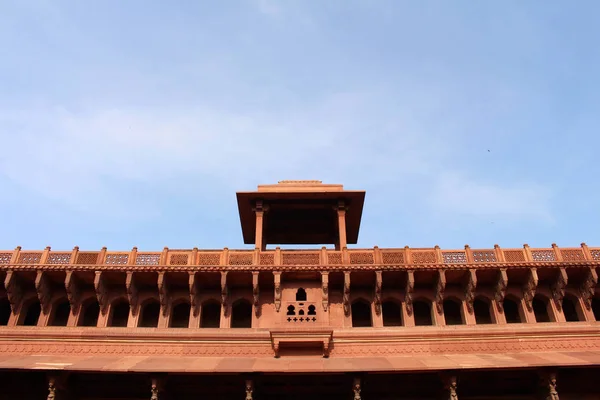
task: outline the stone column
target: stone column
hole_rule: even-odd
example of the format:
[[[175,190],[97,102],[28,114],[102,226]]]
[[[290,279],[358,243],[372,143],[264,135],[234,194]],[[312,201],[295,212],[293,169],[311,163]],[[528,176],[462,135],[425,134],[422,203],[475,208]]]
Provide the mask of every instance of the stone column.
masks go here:
[[[336,250],[340,250],[347,247],[347,242],[346,219],[346,211],[347,209],[343,201],[339,201],[336,209],[337,213],[338,231],[338,236],[336,244]]]
[[[352,386],[353,394],[353,400],[361,400],[361,393],[362,389],[361,384],[361,379],[357,377],[355,377],[353,381],[353,388]]]
[[[262,200],[258,200],[255,205],[254,211],[256,216],[255,239],[255,248],[262,251],[266,250],[266,243],[263,236],[264,230],[264,214],[268,211],[268,207],[263,204]]]

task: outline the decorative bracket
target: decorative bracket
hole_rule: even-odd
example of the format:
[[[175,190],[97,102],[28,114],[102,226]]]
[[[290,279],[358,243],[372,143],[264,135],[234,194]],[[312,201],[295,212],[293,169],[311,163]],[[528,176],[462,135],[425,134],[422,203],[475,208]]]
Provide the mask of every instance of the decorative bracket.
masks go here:
[[[468,311],[471,315],[474,311],[473,307],[475,296],[475,292],[477,285],[477,278],[475,269],[469,269],[467,272],[467,279],[464,291],[465,295],[465,299]]]
[[[532,267],[533,268],[529,268],[529,273],[527,281],[523,287],[523,297],[525,301],[527,308],[530,312],[533,310],[533,299],[535,295],[538,283],[538,277],[536,268]]]
[[[158,287],[159,297],[161,307],[162,315],[166,318],[169,308],[170,299],[169,292],[169,285],[168,278],[165,272],[159,272],[158,277],[157,283]]]
[[[507,289],[508,279],[507,275],[506,268],[503,268],[498,271],[496,284],[495,289],[494,297],[497,308],[499,312],[503,312],[503,303],[506,293]]]
[[[150,400],[158,400],[161,398],[160,394],[163,393],[164,381],[164,379],[154,378],[153,378],[151,382],[151,396]]]
[[[377,315],[381,315],[382,290],[382,271],[377,271],[375,272],[376,276],[375,291],[374,296],[374,300],[375,310]]]
[[[79,279],[74,271],[67,271],[65,278],[65,287],[67,294],[68,300],[71,306],[71,311],[73,315],[76,315],[80,307],[81,303],[81,283]]]
[[[190,298],[190,302],[192,310],[193,316],[196,317],[199,315],[200,308],[198,288],[196,282],[196,272],[189,272],[189,280]]]
[[[405,292],[405,301],[407,313],[408,315],[412,315],[413,311],[413,302],[414,282],[415,284],[414,277],[414,271],[408,269],[407,274],[407,278]]]
[[[12,271],[7,271],[4,282],[7,295],[13,314],[18,314],[20,310],[22,304],[23,296],[23,292],[20,280],[16,272]]]
[[[596,286],[598,282],[598,276],[594,267],[589,267],[586,273],[586,275],[580,287],[580,293],[587,310],[592,310],[592,300],[595,294]]]
[[[38,271],[35,282],[35,286],[36,290],[40,303],[43,314],[47,315],[50,310],[52,293],[51,292],[51,284],[47,275],[44,271]]]
[[[540,374],[542,390],[542,397],[546,400],[559,400],[559,396],[557,390],[557,378],[555,372],[541,372]]]
[[[343,305],[345,317],[350,315],[350,291],[351,279],[350,272],[348,271],[344,271],[344,279],[343,300]]]
[[[252,290],[253,296],[253,303],[255,314],[258,317],[260,313],[259,294],[259,272],[255,270],[252,274],[253,292]]]
[[[100,308],[102,315],[106,314],[108,307],[108,292],[103,274],[100,270],[95,272],[94,286],[97,298]]]
[[[132,315],[135,316],[138,314],[139,308],[139,290],[137,284],[137,280],[136,280],[134,272],[130,271],[127,271],[126,280],[126,288],[129,301]]]
[[[565,292],[568,281],[568,277],[566,272],[566,268],[560,267],[558,270],[558,274],[554,282],[551,286],[551,291],[553,299],[558,310],[562,310],[562,302],[565,295]]]
[[[435,302],[437,311],[439,314],[443,314],[443,307],[444,293],[446,285],[446,281],[445,272],[443,269],[439,269],[438,272],[435,291]]]
[[[48,391],[47,400],[55,400],[56,396],[56,388],[55,379],[53,378],[49,378],[48,383]]]
[[[281,272],[277,271],[273,271],[274,277],[274,300],[276,312],[280,312],[281,302]]]
[[[253,400],[253,397],[254,385],[252,380],[249,379],[245,381],[245,394],[246,392],[245,400]]]
[[[359,377],[355,377],[353,381],[353,389],[352,387],[353,393],[353,400],[361,400],[361,389],[362,391],[361,384],[361,380]]]
[[[228,297],[227,276],[227,272],[222,270],[221,275],[221,301],[225,317],[226,316],[228,315],[228,309],[227,305],[228,301]]]
[[[329,272],[321,272],[322,284],[322,303],[324,311],[328,310],[329,297],[328,284]]]
[[[449,400],[458,400],[457,391],[457,377],[453,375],[442,378],[444,381],[444,387],[446,391],[446,393],[445,397]]]

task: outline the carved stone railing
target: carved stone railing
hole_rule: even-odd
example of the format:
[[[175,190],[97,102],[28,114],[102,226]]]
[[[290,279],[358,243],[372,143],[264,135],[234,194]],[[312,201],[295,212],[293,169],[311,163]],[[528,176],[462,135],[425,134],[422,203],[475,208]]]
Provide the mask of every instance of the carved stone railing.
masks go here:
[[[344,249],[337,251],[328,248],[303,250],[283,250],[278,247],[272,250],[235,250],[226,248],[221,250],[177,249],[165,248],[160,252],[141,251],[134,247],[131,251],[108,251],[105,247],[98,251],[83,251],[76,247],[70,251],[53,251],[49,247],[42,251],[26,251],[18,247],[14,250],[0,251],[0,270],[17,266],[23,269],[41,268],[46,269],[61,269],[65,266],[78,266],[70,269],[78,269],[93,265],[96,269],[119,268],[136,270],[160,267],[165,270],[192,267],[215,269],[222,267],[233,269],[278,269],[326,266],[331,269],[375,268],[384,270],[393,267],[400,267],[405,269],[474,267],[479,268],[490,266],[522,267],[555,264],[593,265],[600,262],[600,248],[589,248],[584,242],[579,248],[560,248],[554,244],[549,248],[530,248],[527,244],[520,248],[501,249],[498,245],[487,249],[472,249],[467,245],[462,249],[443,250],[438,247],[428,248],[402,248]]]

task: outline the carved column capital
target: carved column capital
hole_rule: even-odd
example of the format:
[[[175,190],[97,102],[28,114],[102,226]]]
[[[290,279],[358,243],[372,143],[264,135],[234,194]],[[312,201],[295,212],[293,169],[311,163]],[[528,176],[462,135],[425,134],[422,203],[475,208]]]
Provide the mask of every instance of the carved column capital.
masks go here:
[[[562,302],[564,298],[565,294],[566,287],[568,282],[568,277],[566,272],[566,268],[562,267],[558,268],[558,273],[554,281],[551,286],[551,291],[553,299],[558,310],[562,310]]]
[[[375,271],[376,277],[374,299],[375,310],[377,315],[381,315],[382,292],[382,271]]]
[[[80,307],[81,303],[81,284],[79,279],[74,271],[67,271],[65,277],[65,287],[67,294],[68,300],[70,304],[72,314],[76,315]]]
[[[535,295],[538,283],[538,277],[536,268],[528,268],[528,276],[527,280],[522,289],[523,293],[523,297],[528,310],[531,312],[533,309],[533,299]]]
[[[324,311],[328,311],[329,295],[328,284],[329,272],[323,271],[321,272],[322,288],[322,303]]]
[[[344,278],[343,299],[343,305],[345,317],[350,315],[350,293],[351,279],[351,275],[349,271],[344,271]]]
[[[584,279],[581,284],[579,289],[584,303],[587,310],[592,310],[592,300],[595,294],[595,290],[598,282],[598,276],[596,272],[594,267],[589,267],[586,272]]]
[[[227,272],[222,270],[221,275],[221,301],[223,309],[224,315],[227,316],[228,314],[228,295],[227,276]]]
[[[35,286],[36,290],[43,314],[47,315],[50,310],[52,296],[51,285],[49,279],[47,275],[44,271],[38,271],[35,282]]]
[[[245,391],[246,395],[245,400],[253,400],[254,384],[252,380],[248,379],[245,382]]]
[[[137,316],[139,309],[139,292],[135,275],[135,273],[131,271],[127,271],[126,278],[126,287],[128,298],[130,304],[132,316]]]
[[[502,268],[498,271],[497,275],[495,287],[494,298],[498,311],[502,313],[503,311],[503,302],[507,291],[508,279],[507,275],[506,268]]]
[[[252,271],[252,277],[253,291],[252,289],[253,297],[253,304],[254,308],[255,316],[258,317],[260,313],[259,292],[259,273],[258,271],[254,271],[253,273]]]
[[[103,273],[102,271],[96,271],[95,273],[94,286],[96,294],[97,299],[99,304],[102,315],[106,315],[108,307],[108,292]]]
[[[473,307],[475,296],[475,292],[477,285],[477,278],[475,269],[469,269],[467,272],[467,277],[465,286],[464,290],[465,296],[465,300],[469,314],[473,314],[474,310]]]
[[[352,386],[353,394],[353,400],[361,400],[361,393],[362,389],[361,380],[358,376],[353,379],[353,388]]]
[[[444,294],[446,285],[446,281],[445,272],[443,269],[438,270],[435,291],[435,301],[436,307],[438,314],[443,314],[443,308]]]
[[[189,279],[190,300],[193,316],[196,317],[198,316],[200,309],[199,299],[198,292],[198,288],[196,282],[196,272],[189,272],[189,276],[188,281]]]
[[[407,274],[407,279],[405,289],[405,299],[406,311],[409,316],[413,314],[413,303],[414,281],[414,271],[408,269]]]
[[[274,300],[276,312],[280,312],[281,302],[281,272],[279,271],[275,271],[273,272],[274,276]]]

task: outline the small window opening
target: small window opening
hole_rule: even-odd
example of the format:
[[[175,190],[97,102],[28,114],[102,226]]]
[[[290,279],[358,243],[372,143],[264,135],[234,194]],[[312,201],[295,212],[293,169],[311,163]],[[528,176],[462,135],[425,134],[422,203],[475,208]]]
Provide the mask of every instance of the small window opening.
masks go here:
[[[35,300],[27,307],[26,311],[25,316],[21,325],[26,326],[36,326],[38,322],[41,311],[41,306],[39,301]]]
[[[308,308],[308,315],[316,315],[316,310],[314,305],[310,305]]]
[[[533,310],[536,318],[536,322],[541,323],[550,322],[550,317],[547,308],[548,302],[540,296],[536,295],[533,300]]]
[[[383,326],[402,326],[402,316],[401,307],[395,302],[391,301],[383,302],[382,306]]]
[[[576,304],[573,298],[569,297],[570,296],[565,296],[562,303],[562,307],[565,318],[567,322],[576,322],[580,321],[579,314],[578,316]]]
[[[299,310],[298,315],[305,315],[305,314],[304,310],[300,309],[302,310]]]
[[[429,302],[420,300],[421,301],[413,301],[413,311],[415,323],[415,326],[429,326],[433,325],[432,317],[431,312],[431,305]]]
[[[130,311],[130,307],[127,301],[122,300],[113,304],[111,307],[111,315],[108,326],[113,327],[127,327]]]
[[[298,302],[303,301],[307,301],[307,295],[305,289],[301,288],[300,287],[297,291],[296,296],[296,301]]]
[[[191,308],[190,303],[186,302],[183,302],[173,307],[172,312],[170,323],[170,327],[175,328],[187,328],[189,325],[190,314]]]
[[[295,311],[295,307],[293,305],[289,305],[287,308],[287,314],[285,315],[296,315]]]
[[[139,327],[157,327],[160,315],[160,303],[155,300],[150,300],[143,306],[140,318]]]
[[[361,300],[357,300],[351,305],[352,323],[352,327],[372,327],[371,308],[370,304],[365,301]]]
[[[474,301],[473,306],[476,322],[476,324],[491,324],[492,320],[490,310],[490,305],[484,300],[477,297]]]
[[[452,299],[448,299],[443,301],[443,308],[446,325],[462,325],[463,323],[462,319],[461,306],[460,302]]]
[[[252,306],[250,302],[244,299],[241,299],[234,303],[232,307],[231,324],[231,328],[252,328]]]
[[[93,327],[97,326],[99,314],[100,310],[98,302],[94,299],[88,303],[84,305],[82,312],[82,316],[79,321],[79,326],[89,327]]]
[[[596,297],[592,299],[592,310],[596,321],[600,322],[600,298]]]
[[[1,299],[0,300],[0,325],[7,325],[9,321],[11,313],[11,309],[10,304],[7,298],[5,297]]]
[[[202,305],[201,312],[201,317],[200,328],[220,328],[221,304],[215,301],[208,301]]]
[[[67,299],[65,299],[55,303],[53,307],[53,314],[49,324],[49,326],[65,326],[67,325],[71,309],[70,305]]]

